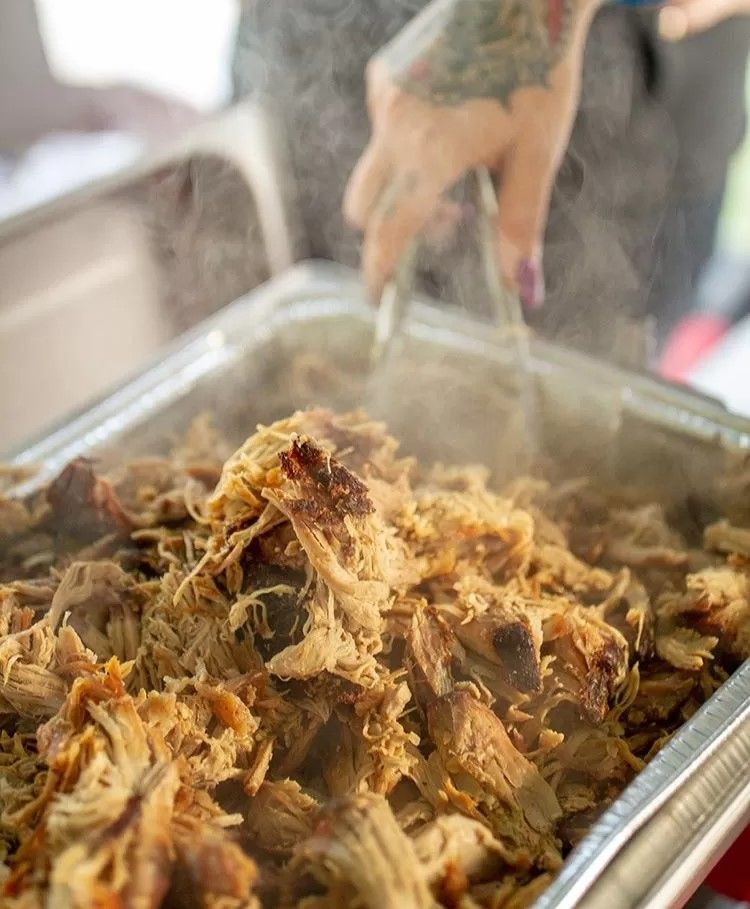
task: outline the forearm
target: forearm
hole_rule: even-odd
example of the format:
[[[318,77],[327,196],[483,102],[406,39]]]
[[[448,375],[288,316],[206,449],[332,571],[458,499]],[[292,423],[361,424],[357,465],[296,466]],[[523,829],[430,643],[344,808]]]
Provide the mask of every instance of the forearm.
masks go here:
[[[436,105],[455,106],[476,98],[494,99],[507,108],[515,91],[525,87],[548,85],[552,71],[564,60],[578,61],[592,20],[603,0],[433,0],[378,56],[400,88]]]

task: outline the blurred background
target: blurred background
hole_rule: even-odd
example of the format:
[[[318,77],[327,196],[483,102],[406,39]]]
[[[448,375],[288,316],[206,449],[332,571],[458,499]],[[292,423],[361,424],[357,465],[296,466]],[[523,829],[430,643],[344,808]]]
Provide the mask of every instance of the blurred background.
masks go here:
[[[98,3],[94,0],[9,0],[5,14],[20,40],[19,54],[32,58],[34,17],[22,9],[12,16],[12,7],[35,7],[38,36],[53,80],[61,85],[87,89],[110,90],[113,86],[123,89],[120,98],[113,97],[100,129],[85,133],[86,122],[63,124],[53,133],[27,136],[34,143],[14,157],[5,157],[0,174],[0,217],[7,217],[133,162],[151,144],[167,141],[197,118],[223,108],[231,99],[231,61],[239,11],[237,0],[166,0]],[[13,140],[6,124],[0,123],[0,147],[12,148]],[[27,65],[29,81],[40,78],[29,60]],[[144,90],[146,95],[127,94],[126,90]],[[30,102],[18,93],[19,104]],[[20,66],[15,68],[15,78],[19,77]],[[40,112],[40,127],[46,126]]]
[[[239,10],[234,0],[140,0],[100,3],[95,0],[8,0],[0,6],[0,384],[0,452],[19,447],[134,374],[155,357],[166,342],[292,262],[287,229],[280,221],[282,204],[272,193],[278,184],[264,126],[252,110],[227,112],[231,96],[231,67]]]
[[[253,58],[253,47],[236,39],[242,12],[239,0],[5,0],[0,10],[0,340],[0,380],[8,391],[0,401],[0,450],[11,450],[135,372],[172,337],[312,250],[295,215],[295,191],[282,164],[288,145],[279,140],[277,128],[250,100],[238,105],[237,53]],[[750,142],[747,138],[731,164],[713,258],[681,291],[681,312],[698,315],[677,340],[664,336],[647,352],[648,362],[668,378],[685,381],[750,416],[750,243]],[[547,334],[588,350],[585,331],[564,331],[572,322],[556,300],[581,296],[578,284],[553,287],[540,328]],[[613,357],[630,366],[643,360],[644,341],[639,337],[628,353],[627,327],[613,347]],[[594,145],[601,137],[585,128],[601,99],[584,91],[580,133]],[[580,255],[555,241],[559,218],[551,218],[549,260]],[[576,142],[562,173],[576,181]],[[30,353],[44,350],[44,368],[27,369]],[[591,202],[583,179],[578,200],[586,218]],[[597,299],[604,293],[582,270],[581,281]],[[593,221],[583,247],[602,233]],[[615,255],[602,248],[609,265],[623,251],[615,241]],[[643,278],[632,294],[644,296]],[[334,122],[324,141],[337,132]]]

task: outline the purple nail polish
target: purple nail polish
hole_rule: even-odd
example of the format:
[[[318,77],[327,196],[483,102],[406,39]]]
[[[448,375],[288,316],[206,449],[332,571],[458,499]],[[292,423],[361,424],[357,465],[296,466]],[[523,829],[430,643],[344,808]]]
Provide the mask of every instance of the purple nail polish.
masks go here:
[[[529,310],[538,310],[543,304],[545,288],[543,275],[539,264],[535,260],[525,259],[520,261],[517,270],[517,281],[519,289],[519,294],[522,305]]]

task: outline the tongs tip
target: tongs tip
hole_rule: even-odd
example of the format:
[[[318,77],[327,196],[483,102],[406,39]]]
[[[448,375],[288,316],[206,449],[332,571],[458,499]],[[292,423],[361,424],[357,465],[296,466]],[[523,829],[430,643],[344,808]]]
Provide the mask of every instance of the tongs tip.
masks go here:
[[[371,368],[374,370],[386,357],[394,340],[398,336],[413,293],[416,262],[417,246],[414,241],[408,248],[398,265],[395,274],[385,287],[380,299],[375,320],[373,341],[370,353]]]

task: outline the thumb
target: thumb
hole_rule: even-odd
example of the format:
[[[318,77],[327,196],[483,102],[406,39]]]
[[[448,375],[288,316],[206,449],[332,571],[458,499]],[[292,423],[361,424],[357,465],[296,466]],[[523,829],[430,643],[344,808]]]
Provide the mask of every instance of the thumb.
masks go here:
[[[390,159],[383,144],[372,139],[357,164],[350,178],[345,191],[343,209],[346,220],[355,228],[365,229],[369,216],[390,179],[392,167]]]
[[[711,28],[726,18],[735,14],[750,13],[750,3],[742,0],[674,0],[661,10],[659,17],[659,35],[667,41],[678,41]]]
[[[544,297],[544,280],[542,268],[542,247],[552,188],[558,164],[558,150],[542,142],[526,142],[516,146],[504,163],[498,196],[499,212],[499,259],[503,276],[507,286],[517,291],[525,308],[537,308],[542,305]]]

